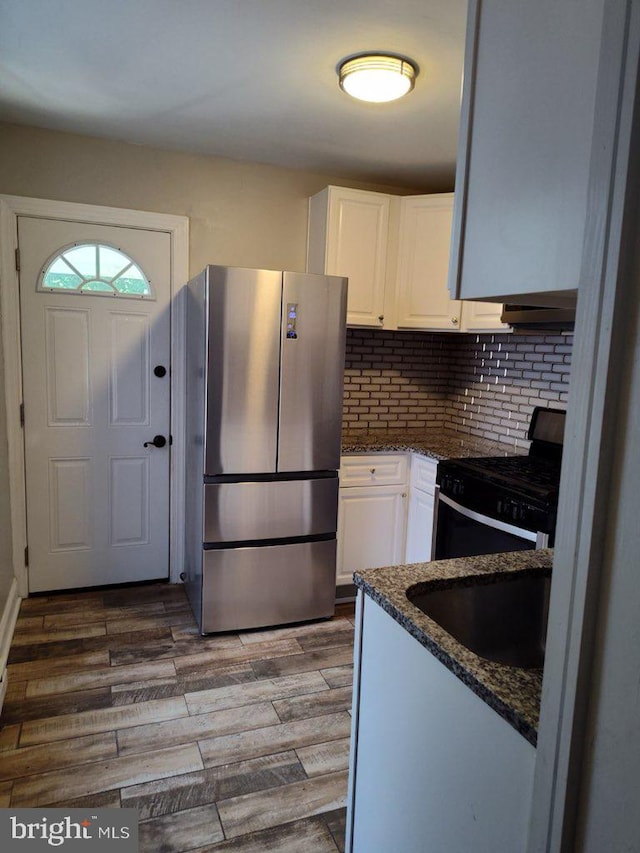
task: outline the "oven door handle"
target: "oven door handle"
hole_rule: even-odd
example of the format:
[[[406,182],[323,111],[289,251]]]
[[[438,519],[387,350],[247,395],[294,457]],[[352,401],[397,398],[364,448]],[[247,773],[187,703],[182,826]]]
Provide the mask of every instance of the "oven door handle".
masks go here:
[[[436,560],[436,542],[438,526],[438,510],[440,498],[440,486],[436,483],[434,490],[434,509],[432,523],[431,551],[430,558],[431,562]]]
[[[536,549],[548,547],[548,535],[540,532],[533,532],[499,520],[491,518],[473,511],[459,504],[450,498],[439,493],[437,499],[465,517],[484,525],[535,543]]]

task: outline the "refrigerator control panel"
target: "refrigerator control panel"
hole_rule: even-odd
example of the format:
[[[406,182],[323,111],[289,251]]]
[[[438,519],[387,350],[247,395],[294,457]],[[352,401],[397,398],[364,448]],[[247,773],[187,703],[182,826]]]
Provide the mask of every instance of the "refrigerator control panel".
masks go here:
[[[287,339],[297,339],[298,336],[296,327],[297,323],[298,303],[287,303],[287,320],[286,335]]]

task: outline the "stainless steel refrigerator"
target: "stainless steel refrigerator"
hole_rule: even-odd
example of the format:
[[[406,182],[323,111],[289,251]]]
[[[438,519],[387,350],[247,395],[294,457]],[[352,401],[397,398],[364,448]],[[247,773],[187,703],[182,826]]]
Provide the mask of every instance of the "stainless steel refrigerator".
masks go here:
[[[345,338],[347,280],[339,277],[276,271],[209,266],[187,285],[187,434],[185,582],[202,633],[236,630],[328,617],[334,613],[337,509]]]

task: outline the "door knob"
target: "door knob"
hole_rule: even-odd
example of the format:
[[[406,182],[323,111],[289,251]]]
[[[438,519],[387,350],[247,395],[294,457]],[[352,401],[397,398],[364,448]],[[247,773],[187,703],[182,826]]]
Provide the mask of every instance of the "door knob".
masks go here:
[[[165,376],[167,372],[166,368],[162,365],[157,365],[154,369],[153,371],[155,376],[159,378],[161,378]]]
[[[153,446],[160,448],[164,447],[167,443],[167,439],[162,435],[155,435],[152,441],[144,442],[144,447]]]

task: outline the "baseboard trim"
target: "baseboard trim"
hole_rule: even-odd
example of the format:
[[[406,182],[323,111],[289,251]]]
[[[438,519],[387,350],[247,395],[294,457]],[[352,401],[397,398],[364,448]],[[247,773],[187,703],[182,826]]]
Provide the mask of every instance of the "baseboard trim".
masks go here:
[[[3,612],[0,618],[0,710],[1,710],[7,687],[7,663],[16,623],[19,611],[21,599],[18,593],[18,586],[17,581],[14,577],[11,584]]]
[[[355,601],[357,592],[355,585],[352,583],[346,583],[344,584],[338,584],[336,588],[336,603],[349,603]]]

